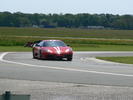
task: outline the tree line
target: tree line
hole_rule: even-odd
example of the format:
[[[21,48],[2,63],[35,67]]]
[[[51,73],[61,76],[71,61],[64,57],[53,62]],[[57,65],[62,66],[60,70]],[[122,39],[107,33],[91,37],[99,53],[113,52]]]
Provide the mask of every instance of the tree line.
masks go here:
[[[133,15],[122,15],[104,14],[90,14],[86,13],[76,14],[40,14],[36,13],[32,14],[28,14],[19,12],[14,13],[6,12],[0,12],[0,26],[13,27],[42,27],[51,28],[58,27],[75,28],[88,28],[90,26],[103,26],[104,28],[121,29],[125,29],[132,30],[133,28]]]

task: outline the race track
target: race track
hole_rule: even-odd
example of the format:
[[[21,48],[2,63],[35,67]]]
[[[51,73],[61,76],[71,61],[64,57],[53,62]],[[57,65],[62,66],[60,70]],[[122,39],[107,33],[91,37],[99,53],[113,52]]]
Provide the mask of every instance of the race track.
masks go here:
[[[133,52],[74,52],[74,57],[73,61],[68,61],[48,60],[42,60],[32,59],[32,53],[30,52],[13,52],[9,53],[5,52],[1,52],[0,55],[0,78],[12,79],[23,80],[43,81],[54,82],[69,83],[73,83],[95,85],[102,85],[121,86],[133,86],[133,65],[115,63],[111,62],[108,62],[100,60],[95,59],[96,56],[133,56]]]

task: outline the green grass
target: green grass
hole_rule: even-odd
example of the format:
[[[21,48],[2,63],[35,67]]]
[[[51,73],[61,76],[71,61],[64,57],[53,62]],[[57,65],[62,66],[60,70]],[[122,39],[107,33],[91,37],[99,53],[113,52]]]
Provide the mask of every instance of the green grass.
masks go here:
[[[99,59],[105,60],[109,61],[122,63],[129,64],[133,64],[133,57],[96,57]]]
[[[78,46],[74,45],[74,47],[72,44],[73,49],[76,51],[133,51],[133,46],[131,46],[125,45],[127,46],[121,45],[96,45],[98,44],[92,45],[84,45],[84,46],[79,44]]]
[[[32,51],[32,49],[30,48],[25,47],[21,46],[0,46],[0,52],[19,52]]]
[[[54,39],[58,39],[62,40],[66,43],[72,46],[72,48],[76,51],[132,51],[133,49],[133,30],[101,30],[77,29],[59,28],[48,29],[44,28],[18,28],[0,27],[0,51],[28,51],[32,50],[28,48],[24,48],[23,45],[28,42],[33,42],[31,41],[50,39],[45,37],[61,37],[59,38],[51,38]],[[77,39],[66,39],[63,37],[80,37]],[[83,39],[78,39],[80,38],[85,38]],[[40,37],[35,37],[35,36],[39,36]]]
[[[45,28],[16,28],[12,27],[14,28],[8,27],[0,27],[0,36],[27,36],[41,36],[58,37],[72,37],[93,38],[98,38],[115,39],[133,39],[133,30],[112,30],[110,29],[111,30],[103,29],[105,30],[91,29],[79,29],[63,28],[53,28],[49,29]]]
[[[102,39],[72,39],[56,38],[51,38],[54,39],[58,39],[62,40],[68,44],[73,45],[79,45],[79,44],[88,46],[89,45],[93,45],[91,46],[96,45],[126,45],[133,46],[133,40],[118,40]],[[34,41],[39,40],[43,40],[48,39],[50,38],[44,38],[38,37],[40,38],[32,37],[21,37],[9,36],[11,37],[7,36],[1,36],[0,39],[0,46],[23,46],[25,43]]]
[[[119,45],[95,45],[97,44],[93,45],[86,45],[78,44],[80,45],[71,44],[71,48],[72,47],[74,51],[132,51],[133,50],[133,46],[131,46],[125,45],[127,46]],[[32,49],[27,47],[21,46],[0,46],[0,52],[4,52],[15,51],[20,51],[18,52],[25,51],[30,51],[31,53]]]

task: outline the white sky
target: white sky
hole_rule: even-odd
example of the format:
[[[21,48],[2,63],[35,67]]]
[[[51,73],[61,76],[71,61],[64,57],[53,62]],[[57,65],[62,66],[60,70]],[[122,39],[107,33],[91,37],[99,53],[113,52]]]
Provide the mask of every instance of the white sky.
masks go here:
[[[0,12],[7,11],[12,12],[16,12],[31,13],[42,13],[46,14],[51,13],[64,13],[62,14],[69,13],[75,14],[80,13],[88,13],[92,14],[96,13],[99,14],[103,13],[116,14],[121,14],[119,15],[128,14],[132,14],[133,16],[133,0],[0,0]]]

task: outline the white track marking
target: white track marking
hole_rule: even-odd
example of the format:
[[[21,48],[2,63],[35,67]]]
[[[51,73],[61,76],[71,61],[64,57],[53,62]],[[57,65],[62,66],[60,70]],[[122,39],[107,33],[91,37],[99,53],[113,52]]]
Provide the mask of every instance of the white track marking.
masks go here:
[[[0,61],[2,62],[16,64],[28,66],[33,67],[38,67],[52,69],[61,70],[70,71],[81,72],[90,73],[101,74],[108,75],[119,76],[132,77],[133,77],[133,75],[125,74],[112,73],[106,72],[93,71],[89,70],[76,69],[70,68],[63,68],[59,67],[45,66],[35,65],[23,63],[17,62],[6,60],[3,59],[5,55],[6,55],[10,52],[4,52],[6,53],[2,53],[0,56]]]

